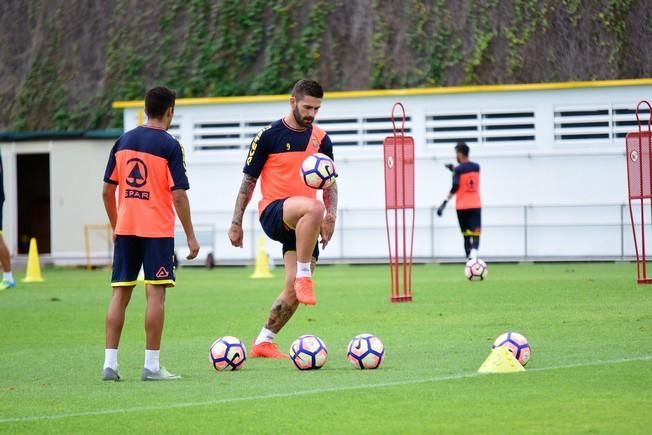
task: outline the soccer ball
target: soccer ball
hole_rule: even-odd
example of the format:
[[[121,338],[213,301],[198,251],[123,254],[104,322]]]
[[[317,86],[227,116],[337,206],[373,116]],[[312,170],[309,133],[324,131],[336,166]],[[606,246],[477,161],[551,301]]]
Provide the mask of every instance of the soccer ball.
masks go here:
[[[319,369],[325,365],[328,355],[327,349],[324,343],[319,337],[312,335],[303,335],[296,339],[291,345],[289,353],[290,358],[294,365],[300,370],[314,370]]]
[[[320,153],[316,153],[307,157],[303,162],[300,169],[300,174],[303,181],[308,187],[315,189],[323,189],[333,185],[337,176],[334,162],[327,155]]]
[[[347,357],[348,359],[355,368],[364,369],[377,369],[382,363],[385,355],[384,346],[380,339],[374,335],[365,333],[358,335],[351,340],[348,346]]]
[[[224,336],[214,341],[209,350],[209,360],[216,371],[233,370],[239,370],[244,364],[246,360],[246,349],[243,343],[237,338],[230,336]]]
[[[498,337],[494,342],[492,348],[494,349],[501,346],[506,347],[514,356],[522,366],[526,365],[530,358],[531,352],[530,346],[526,338],[521,334],[514,332],[506,332]]]
[[[471,259],[466,263],[464,271],[466,277],[470,280],[483,280],[487,276],[488,270],[488,266],[483,260],[479,259]]]

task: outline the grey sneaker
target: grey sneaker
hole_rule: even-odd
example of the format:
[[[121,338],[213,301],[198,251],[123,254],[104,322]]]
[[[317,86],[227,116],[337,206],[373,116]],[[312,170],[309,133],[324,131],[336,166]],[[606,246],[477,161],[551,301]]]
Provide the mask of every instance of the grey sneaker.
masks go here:
[[[120,381],[120,377],[117,371],[109,367],[107,367],[103,369],[102,380],[105,381]]]
[[[146,368],[143,369],[141,376],[141,380],[146,381],[160,381],[177,380],[181,379],[181,376],[173,374],[167,371],[168,370],[161,366],[158,372],[154,372]]]

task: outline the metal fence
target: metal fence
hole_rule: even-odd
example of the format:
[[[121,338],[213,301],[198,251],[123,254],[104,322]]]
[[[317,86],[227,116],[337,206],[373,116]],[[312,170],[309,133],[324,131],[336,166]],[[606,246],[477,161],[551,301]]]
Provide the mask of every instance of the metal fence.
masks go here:
[[[480,247],[481,256],[490,261],[583,260],[630,260],[634,255],[634,251],[629,212],[626,204],[596,204],[592,205],[536,205],[484,207],[482,213],[483,226]],[[345,263],[384,262],[387,258],[387,234],[384,209],[340,209],[333,239],[319,259],[324,262]],[[210,252],[216,264],[250,264],[255,260],[257,239],[263,234],[255,211],[249,211],[245,217],[244,249],[233,248],[229,243],[227,234],[231,218],[231,211],[203,211],[193,215],[203,252],[195,262],[204,262]],[[416,262],[459,261],[464,257],[463,243],[454,209],[447,209],[442,217],[437,217],[434,207],[415,209],[415,222],[413,255]],[[281,261],[280,245],[268,239],[265,249],[273,261]],[[179,258],[185,257],[186,250],[183,232],[178,228],[177,243]],[[652,228],[646,227],[646,231],[652,235]]]

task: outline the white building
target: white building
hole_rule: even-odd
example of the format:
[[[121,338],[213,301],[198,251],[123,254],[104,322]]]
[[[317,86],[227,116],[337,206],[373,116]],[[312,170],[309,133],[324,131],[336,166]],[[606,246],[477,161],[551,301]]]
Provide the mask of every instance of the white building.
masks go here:
[[[333,241],[321,256],[326,261],[386,261],[387,251],[384,204],[383,137],[392,134],[391,111],[394,102],[401,101],[407,110],[406,134],[413,135],[416,146],[416,219],[414,255],[419,261],[462,259],[463,249],[453,206],[439,219],[433,211],[450,190],[451,176],[443,165],[454,161],[453,145],[463,139],[471,146],[471,158],[482,166],[483,228],[480,251],[487,260],[514,259],[630,258],[633,252],[628,210],[624,142],[624,133],[637,129],[634,111],[639,100],[652,98],[652,79],[632,80],[346,92],[326,93],[317,121],[331,136],[339,176],[339,216]],[[249,142],[259,129],[288,113],[288,95],[178,99],[171,133],[184,145],[191,187],[189,192],[194,222],[198,226],[204,254],[212,252],[217,264],[252,262],[257,238],[262,232],[256,216],[257,190],[245,219],[245,249],[232,248],[226,236]],[[93,154],[91,164],[78,157],[73,160],[82,167],[87,185],[99,185],[89,198],[70,186],[71,171],[51,174],[53,258],[75,257],[84,250],[76,236],[84,231],[75,220],[76,230],[62,224],[78,214],[91,214],[84,224],[103,223],[99,184],[110,144],[102,144],[102,152]],[[143,101],[116,102],[113,107],[124,110],[124,123],[126,131],[143,122]],[[5,163],[24,151],[22,143],[3,144]],[[267,250],[273,258],[280,260],[280,246],[268,241]],[[11,203],[12,174],[6,170],[5,185]],[[5,206],[5,224],[15,222]],[[107,249],[96,247],[98,257]],[[50,161],[55,169],[59,157]],[[178,249],[183,254],[183,236]],[[83,143],[65,145],[86,147]]]

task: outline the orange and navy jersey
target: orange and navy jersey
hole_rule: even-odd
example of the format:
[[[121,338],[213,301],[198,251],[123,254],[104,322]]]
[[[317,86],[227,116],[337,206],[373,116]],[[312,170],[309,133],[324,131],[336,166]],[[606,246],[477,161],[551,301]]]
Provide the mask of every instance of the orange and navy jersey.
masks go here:
[[[261,186],[262,198],[258,205],[259,215],[273,201],[294,196],[316,197],[316,190],[305,185],[300,175],[300,167],[304,159],[314,153],[322,153],[333,159],[333,152],[331,140],[323,130],[314,124],[311,128],[300,130],[292,129],[281,119],[262,129],[251,142],[243,172],[261,180]]]
[[[476,163],[469,161],[460,164],[454,169],[453,180],[453,185],[451,191],[452,194],[456,194],[456,209],[461,210],[481,208],[480,189],[480,166]]]
[[[175,217],[173,207],[172,190],[179,189],[189,190],[189,183],[186,174],[183,151],[178,141],[162,129],[140,126],[123,134],[116,142],[111,151],[104,177],[104,182],[118,185],[118,214],[115,234],[145,237],[174,237]]]

